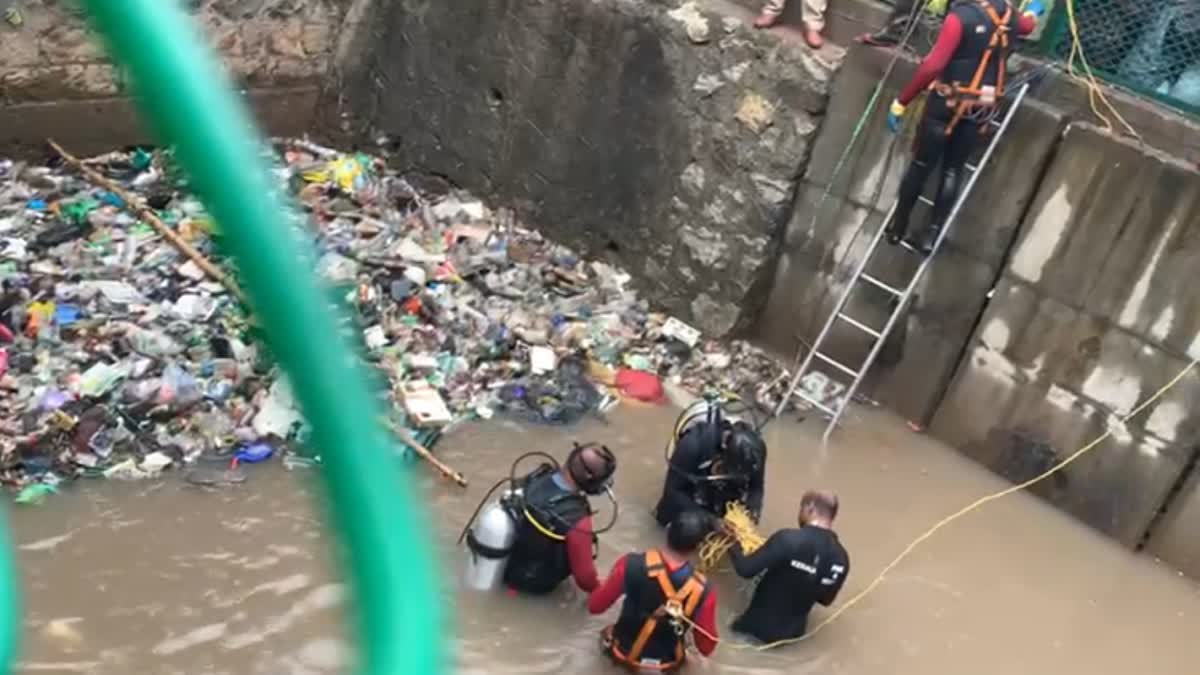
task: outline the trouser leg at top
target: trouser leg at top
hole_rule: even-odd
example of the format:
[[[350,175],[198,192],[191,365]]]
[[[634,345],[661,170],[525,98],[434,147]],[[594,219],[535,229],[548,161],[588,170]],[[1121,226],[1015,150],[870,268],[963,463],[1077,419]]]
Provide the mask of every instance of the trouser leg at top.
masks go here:
[[[909,24],[913,11],[913,7],[916,0],[898,0],[893,7],[885,25],[879,30],[874,33],[865,35],[862,39],[867,43],[882,46],[890,46],[898,43]]]
[[[767,0],[763,7],[762,12],[763,15],[769,15],[777,17],[783,13],[786,7],[787,0]]]
[[[803,23],[810,29],[819,32],[823,30],[825,25],[825,15],[827,8],[827,0],[803,0]]]

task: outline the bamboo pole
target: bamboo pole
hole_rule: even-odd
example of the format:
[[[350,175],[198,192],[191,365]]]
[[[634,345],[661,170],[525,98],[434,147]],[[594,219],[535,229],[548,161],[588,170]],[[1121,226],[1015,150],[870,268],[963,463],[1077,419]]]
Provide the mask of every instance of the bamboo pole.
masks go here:
[[[69,164],[95,185],[108,191],[120,198],[127,207],[153,228],[181,253],[193,262],[212,279],[225,287],[244,305],[249,306],[248,298],[231,278],[166,224],[136,195],[126,190],[107,177],[87,166],[79,159],[69,153],[53,140],[48,138],[49,146]]]
[[[443,475],[462,487],[466,487],[468,482],[464,475],[436,458],[431,451],[415,440],[406,429],[395,424],[390,420],[384,420],[385,425],[403,442],[413,449],[416,454],[429,463]]]

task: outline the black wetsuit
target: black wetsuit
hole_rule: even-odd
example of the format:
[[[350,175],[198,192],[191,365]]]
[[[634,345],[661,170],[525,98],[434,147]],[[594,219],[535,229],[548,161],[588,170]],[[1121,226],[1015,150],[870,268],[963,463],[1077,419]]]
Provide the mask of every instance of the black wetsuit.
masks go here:
[[[835,599],[849,572],[849,556],[832,530],[814,527],[781,530],[772,535],[763,546],[750,555],[744,555],[736,545],[732,557],[736,573],[749,579],[765,572],[758,583],[748,609],[731,624],[733,629],[767,643],[799,637],[805,633],[809,614],[814,604],[830,605]]]
[[[655,512],[659,524],[665,526],[683,512],[689,510],[703,510],[718,516],[723,514],[725,504],[730,501],[742,501],[756,519],[761,511],[764,493],[765,461],[759,463],[759,470],[751,475],[734,477],[728,480],[712,481],[704,480],[709,476],[724,473],[719,467],[714,471],[714,461],[717,457],[721,434],[715,425],[704,423],[691,427],[680,436],[670,460],[662,495]]]

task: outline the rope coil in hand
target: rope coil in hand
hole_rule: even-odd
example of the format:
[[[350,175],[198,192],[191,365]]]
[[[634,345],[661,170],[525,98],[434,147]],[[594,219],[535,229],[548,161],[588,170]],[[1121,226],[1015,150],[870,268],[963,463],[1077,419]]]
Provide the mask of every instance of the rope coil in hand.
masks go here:
[[[724,530],[710,533],[702,543],[697,553],[699,559],[698,570],[706,573],[717,568],[721,560],[737,541],[744,553],[752,553],[763,545],[766,539],[758,533],[754,522],[748,509],[739,502],[732,502],[727,505],[723,520],[729,531],[733,533],[732,537]]]

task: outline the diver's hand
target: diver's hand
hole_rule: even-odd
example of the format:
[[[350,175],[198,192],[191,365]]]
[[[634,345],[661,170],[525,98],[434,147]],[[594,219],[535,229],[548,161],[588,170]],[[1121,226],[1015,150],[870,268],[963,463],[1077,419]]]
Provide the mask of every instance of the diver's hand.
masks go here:
[[[886,121],[888,129],[894,134],[899,132],[902,124],[902,120],[907,108],[897,100],[894,100],[890,106]]]

